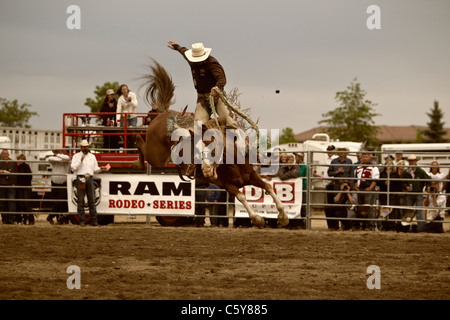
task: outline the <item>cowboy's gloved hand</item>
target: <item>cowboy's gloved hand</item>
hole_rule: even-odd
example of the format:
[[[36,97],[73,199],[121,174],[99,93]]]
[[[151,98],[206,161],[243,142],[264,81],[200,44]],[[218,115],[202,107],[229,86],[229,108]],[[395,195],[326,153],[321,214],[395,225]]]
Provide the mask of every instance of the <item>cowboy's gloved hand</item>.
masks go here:
[[[177,42],[173,41],[168,41],[168,47],[172,49],[173,50],[177,50],[179,46],[179,44]]]
[[[210,94],[210,95],[214,97],[218,96],[218,93],[216,93],[215,89],[218,89],[218,87],[216,86],[212,88]]]

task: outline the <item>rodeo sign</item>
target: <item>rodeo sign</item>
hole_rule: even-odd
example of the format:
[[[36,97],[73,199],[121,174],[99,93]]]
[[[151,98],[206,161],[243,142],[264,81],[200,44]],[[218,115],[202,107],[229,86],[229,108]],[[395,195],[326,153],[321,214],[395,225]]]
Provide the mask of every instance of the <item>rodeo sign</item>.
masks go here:
[[[144,214],[167,215],[194,215],[195,209],[195,183],[191,181],[183,182],[178,176],[170,175],[153,176],[139,175],[123,175],[119,174],[107,175],[100,174],[94,177],[95,191],[95,202],[97,209],[97,213],[122,214]],[[77,205],[78,201],[76,181],[75,175],[68,175],[69,212],[77,212]],[[85,208],[87,214],[88,212],[87,199],[85,199]]]

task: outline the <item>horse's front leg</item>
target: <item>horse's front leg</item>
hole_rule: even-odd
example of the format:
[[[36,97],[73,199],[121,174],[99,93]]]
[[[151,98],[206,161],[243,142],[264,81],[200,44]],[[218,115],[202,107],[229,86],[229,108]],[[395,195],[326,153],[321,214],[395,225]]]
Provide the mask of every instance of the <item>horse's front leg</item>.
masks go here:
[[[225,189],[236,197],[244,206],[248,213],[251,220],[252,224],[258,227],[259,228],[264,228],[265,224],[265,221],[261,216],[257,215],[249,205],[247,201],[247,200],[242,192],[240,192],[238,188],[232,185],[230,185],[225,187]]]

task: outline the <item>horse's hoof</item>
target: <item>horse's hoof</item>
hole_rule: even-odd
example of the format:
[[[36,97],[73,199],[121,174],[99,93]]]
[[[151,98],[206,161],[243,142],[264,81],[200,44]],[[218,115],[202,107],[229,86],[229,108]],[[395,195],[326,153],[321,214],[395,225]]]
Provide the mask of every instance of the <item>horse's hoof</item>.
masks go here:
[[[253,220],[252,218],[252,224],[257,227],[261,229],[262,228],[264,228],[265,224],[265,220],[261,217],[257,215]]]
[[[282,227],[284,227],[288,225],[289,223],[289,218],[287,216],[284,218],[279,218],[278,220],[278,224]]]

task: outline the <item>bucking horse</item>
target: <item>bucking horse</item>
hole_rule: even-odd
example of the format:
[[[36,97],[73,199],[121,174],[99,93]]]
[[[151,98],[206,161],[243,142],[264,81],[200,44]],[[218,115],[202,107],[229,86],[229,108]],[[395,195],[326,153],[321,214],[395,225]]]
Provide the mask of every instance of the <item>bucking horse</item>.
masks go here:
[[[145,141],[139,134],[136,141],[139,157],[139,167],[144,168],[146,160],[152,167],[163,167],[172,161],[173,148],[183,139],[173,141],[172,133],[184,123],[190,126],[194,123],[192,115],[185,112],[186,108],[181,112],[174,111],[169,109],[173,102],[175,88],[172,79],[164,68],[154,60],[154,65],[150,65],[151,73],[144,77],[145,99],[152,105],[157,104],[159,115],[151,121],[147,128]],[[243,186],[252,185],[263,189],[274,199],[278,212],[278,223],[282,228],[289,223],[288,217],[280,200],[269,183],[263,181],[250,162],[248,154],[245,155],[244,161],[237,162],[238,151],[234,150],[234,157],[232,163],[227,163],[223,159],[222,163],[207,161],[206,157],[201,159],[201,164],[194,178],[203,180],[217,185],[236,197],[245,207],[253,225],[262,228],[265,224],[264,219],[255,213],[248,203],[245,196],[240,190]],[[202,125],[202,131],[212,127],[224,132],[225,119],[219,118],[212,119],[207,123]],[[179,166],[187,166],[190,160],[184,162]],[[201,147],[205,148],[206,144],[202,141]],[[193,156],[183,158],[193,160]],[[233,140],[232,146],[236,147]],[[226,147],[222,152],[226,153]],[[226,159],[224,153],[222,158]]]

